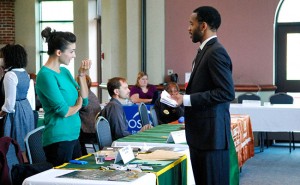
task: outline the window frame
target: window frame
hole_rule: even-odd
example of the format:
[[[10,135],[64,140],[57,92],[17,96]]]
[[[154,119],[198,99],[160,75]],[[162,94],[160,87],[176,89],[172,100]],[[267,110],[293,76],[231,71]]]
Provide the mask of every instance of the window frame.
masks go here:
[[[72,10],[73,14],[73,19],[71,20],[43,20],[42,17],[42,2],[59,1],[57,0],[38,0],[39,6],[39,19],[38,23],[39,33],[41,33],[44,28],[42,26],[43,24],[48,23],[72,23],[73,30],[67,30],[73,33],[74,31],[74,10]],[[46,50],[42,50],[44,49],[43,46],[44,41],[42,37],[40,35],[39,37],[39,63],[40,69],[44,64],[44,57],[47,53],[47,51]],[[69,66],[63,66],[65,67],[69,69],[69,70],[73,77],[74,75],[74,62],[71,64],[70,62]],[[72,1],[73,3],[73,0],[62,0],[58,3],[69,1]],[[56,29],[57,31],[61,31],[54,28],[50,27],[53,29]],[[72,65],[70,68],[70,64]]]
[[[287,37],[286,37],[288,33],[300,33],[300,20],[298,20],[299,22],[294,21],[278,22],[278,18],[281,12],[281,9],[286,1],[285,0],[281,0],[278,5],[278,9],[275,15],[274,23],[275,21],[274,32],[274,80],[275,84],[277,87],[276,92],[300,92],[300,80],[287,80],[287,55],[287,50],[286,52],[287,44]]]

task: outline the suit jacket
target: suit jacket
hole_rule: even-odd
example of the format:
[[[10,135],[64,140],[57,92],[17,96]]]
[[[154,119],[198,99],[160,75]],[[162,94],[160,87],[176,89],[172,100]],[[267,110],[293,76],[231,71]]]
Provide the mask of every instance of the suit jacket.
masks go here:
[[[235,98],[234,86],[232,76],[232,65],[230,57],[223,46],[218,41],[216,37],[208,41],[202,51],[197,53],[193,70],[190,77],[186,91],[186,94],[190,94],[191,106],[185,106],[185,112],[186,136],[188,145],[201,150],[224,149],[229,149],[229,139],[231,135],[230,124],[230,115],[229,110],[230,102]]]

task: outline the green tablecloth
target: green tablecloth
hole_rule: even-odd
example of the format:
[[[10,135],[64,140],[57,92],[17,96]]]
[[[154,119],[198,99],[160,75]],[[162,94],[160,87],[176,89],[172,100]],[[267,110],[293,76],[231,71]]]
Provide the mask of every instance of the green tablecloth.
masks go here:
[[[146,142],[153,143],[166,143],[168,137],[170,133],[170,132],[180,130],[180,127],[184,126],[181,124],[163,124],[152,128],[136,134],[127,136],[123,138],[118,139],[117,142],[143,142],[148,143]]]
[[[153,171],[149,171],[147,172],[155,173],[157,177],[157,185],[186,185],[187,183],[187,159],[186,154],[178,159],[173,161],[172,163],[164,166],[153,166]],[[82,165],[66,163],[60,166],[56,167],[57,168],[74,169],[78,169],[82,170],[87,169],[92,169],[96,170],[100,169],[101,166],[109,166],[114,161],[105,161],[105,163],[100,165],[95,163],[94,155],[90,154],[80,158],[81,160],[88,161],[88,164],[84,165]]]
[[[184,125],[180,124],[162,124],[164,125],[159,125],[151,129],[132,135],[122,138],[118,139],[117,142],[128,142],[157,143],[166,143],[167,139],[168,135],[169,137],[170,132],[180,130],[180,128]],[[233,185],[238,185],[239,183],[239,170],[237,153],[236,152],[234,143],[232,138],[231,136],[230,143],[230,184]]]

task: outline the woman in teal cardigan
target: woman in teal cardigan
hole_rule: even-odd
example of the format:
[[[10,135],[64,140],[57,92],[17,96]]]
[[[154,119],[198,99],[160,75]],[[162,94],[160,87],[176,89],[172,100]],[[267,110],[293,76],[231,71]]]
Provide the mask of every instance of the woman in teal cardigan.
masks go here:
[[[88,90],[85,76],[91,65],[91,60],[83,60],[78,71],[79,83],[77,83],[70,73],[68,69],[59,66],[62,64],[68,65],[72,59],[76,57],[75,53],[76,45],[76,37],[73,33],[67,32],[57,32],[48,27],[43,30],[41,34],[48,44],[48,52],[49,57],[46,63],[40,70],[37,76],[36,85],[36,91],[45,113],[44,119],[45,129],[43,135],[43,146],[47,160],[55,166],[57,166],[76,158],[81,157],[81,148],[78,140],[81,124],[79,113],[80,107],[88,105]]]

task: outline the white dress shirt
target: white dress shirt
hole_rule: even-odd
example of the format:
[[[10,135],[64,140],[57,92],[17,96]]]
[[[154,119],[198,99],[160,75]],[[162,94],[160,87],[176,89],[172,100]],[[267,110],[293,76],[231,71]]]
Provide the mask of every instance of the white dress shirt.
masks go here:
[[[7,72],[6,73],[3,80],[3,81],[5,96],[5,100],[4,104],[1,109],[3,111],[9,113],[14,113],[15,111],[14,106],[15,108],[16,96],[16,90],[18,82],[18,79],[16,75],[13,71],[17,71],[21,72],[26,70],[23,68],[17,68]],[[27,97],[28,101],[29,99],[31,100],[30,103],[32,108],[35,109],[35,102],[33,104],[32,100],[34,99],[34,102],[35,100],[35,96],[33,84],[33,80],[30,84],[29,90],[31,90],[27,93]]]

